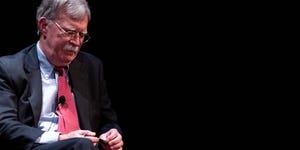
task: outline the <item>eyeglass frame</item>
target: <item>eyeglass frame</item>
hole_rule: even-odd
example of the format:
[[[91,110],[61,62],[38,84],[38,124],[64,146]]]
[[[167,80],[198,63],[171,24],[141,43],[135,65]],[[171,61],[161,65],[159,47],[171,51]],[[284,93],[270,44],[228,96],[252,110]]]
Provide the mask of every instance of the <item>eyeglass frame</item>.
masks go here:
[[[60,30],[67,36],[73,39],[76,39],[78,35],[79,39],[82,39],[82,43],[87,43],[91,38],[89,34],[87,33],[79,32],[75,30],[67,29],[65,29],[55,21],[51,20],[49,21],[51,21],[57,26],[59,30]]]

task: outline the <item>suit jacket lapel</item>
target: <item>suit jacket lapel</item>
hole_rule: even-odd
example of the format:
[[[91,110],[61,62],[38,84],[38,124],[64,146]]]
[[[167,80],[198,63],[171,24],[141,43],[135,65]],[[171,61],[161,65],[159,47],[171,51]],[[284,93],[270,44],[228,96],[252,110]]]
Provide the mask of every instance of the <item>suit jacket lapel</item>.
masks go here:
[[[88,103],[89,103],[88,99],[85,98],[83,91],[80,91],[80,89],[85,88],[81,86],[88,86],[83,84],[84,83],[86,83],[86,72],[87,74],[86,68],[87,70],[86,64],[82,63],[80,59],[80,53],[79,53],[75,60],[70,64],[69,69],[69,75],[73,93],[75,98],[76,106],[80,106],[81,107],[77,107],[79,120],[81,128],[84,129],[91,129],[91,126],[89,121],[85,121],[88,119],[86,116],[89,116],[89,110]]]
[[[38,125],[38,121],[40,117],[42,102],[42,89],[41,76],[39,68],[39,63],[37,55],[36,45],[34,44],[30,49],[28,53],[29,54],[25,56],[24,61],[24,67],[28,81],[29,86],[30,90],[29,92],[30,94],[28,98],[32,107],[32,111],[34,116],[34,122],[36,126]]]

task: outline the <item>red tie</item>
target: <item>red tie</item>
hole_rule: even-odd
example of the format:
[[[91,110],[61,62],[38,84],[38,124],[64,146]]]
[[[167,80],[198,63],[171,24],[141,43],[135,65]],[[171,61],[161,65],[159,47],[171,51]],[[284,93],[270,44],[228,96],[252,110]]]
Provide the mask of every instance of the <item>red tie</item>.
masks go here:
[[[58,71],[59,75],[58,76],[58,105],[56,110],[56,114],[57,112],[59,118],[58,123],[58,131],[62,133],[68,133],[68,132],[80,129],[79,126],[77,113],[75,103],[73,99],[71,91],[69,85],[67,81],[67,78],[65,70],[63,67],[56,67],[55,70]]]

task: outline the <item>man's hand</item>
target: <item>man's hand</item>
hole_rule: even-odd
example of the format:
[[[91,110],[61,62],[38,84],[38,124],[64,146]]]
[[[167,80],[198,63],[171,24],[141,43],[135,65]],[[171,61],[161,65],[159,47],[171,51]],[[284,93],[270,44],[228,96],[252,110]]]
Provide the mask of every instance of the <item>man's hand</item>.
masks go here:
[[[101,146],[105,149],[103,150],[122,150],[123,144],[122,135],[117,131],[119,130],[113,129],[112,129],[107,132],[100,135],[99,138],[107,142],[106,144],[101,142]]]
[[[87,138],[91,140],[94,146],[96,146],[99,141],[99,138],[94,136],[96,136],[96,133],[88,130],[75,130],[77,131],[73,131],[66,134],[60,134],[58,138],[58,140],[63,140],[73,138],[79,137],[83,138]]]

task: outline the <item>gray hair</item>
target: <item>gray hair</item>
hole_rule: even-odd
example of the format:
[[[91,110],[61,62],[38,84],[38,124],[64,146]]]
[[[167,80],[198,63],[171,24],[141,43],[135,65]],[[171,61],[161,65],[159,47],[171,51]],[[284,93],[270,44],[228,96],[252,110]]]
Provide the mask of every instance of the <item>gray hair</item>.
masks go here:
[[[42,1],[38,8],[37,7],[36,19],[37,23],[41,17],[45,17],[50,20],[54,20],[54,19],[58,18],[61,13],[67,14],[70,17],[75,20],[83,20],[87,15],[88,17],[89,22],[91,18],[91,14],[89,6],[87,1],[85,0],[42,0]]]

